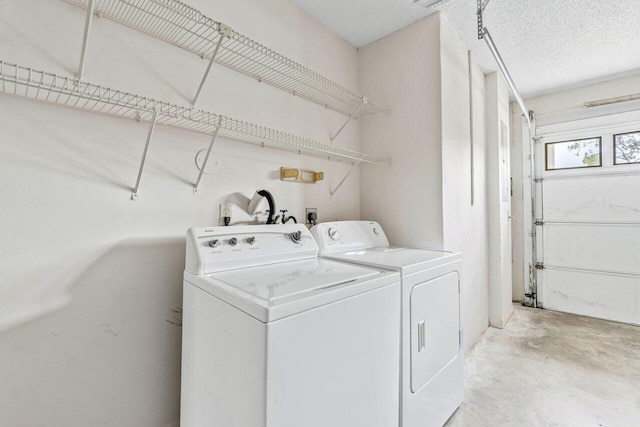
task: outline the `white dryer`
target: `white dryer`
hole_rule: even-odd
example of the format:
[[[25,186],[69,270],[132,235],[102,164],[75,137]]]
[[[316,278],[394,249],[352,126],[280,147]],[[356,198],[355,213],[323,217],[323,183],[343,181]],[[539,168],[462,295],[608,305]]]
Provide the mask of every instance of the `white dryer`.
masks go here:
[[[186,270],[184,274],[181,427],[388,427],[397,425],[399,414],[398,391],[399,375],[400,287],[399,274],[376,268],[358,266],[317,258],[317,246],[305,225],[268,225],[201,228],[190,229],[187,235]]]
[[[464,397],[464,358],[461,343],[460,310],[460,289],[462,265],[462,254],[392,247],[379,223],[367,221],[323,222],[310,230],[318,243],[321,257],[347,262],[352,264],[386,269],[400,272],[402,285],[401,395],[401,427],[442,426],[458,408]]]

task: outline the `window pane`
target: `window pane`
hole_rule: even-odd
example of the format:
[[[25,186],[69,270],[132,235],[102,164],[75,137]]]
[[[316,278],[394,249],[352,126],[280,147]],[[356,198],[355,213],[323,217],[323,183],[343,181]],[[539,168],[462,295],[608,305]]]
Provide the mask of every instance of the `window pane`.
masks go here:
[[[602,165],[601,160],[601,138],[589,138],[585,139],[548,143],[545,145],[546,149],[546,169],[550,170],[589,167],[598,167]]]
[[[615,155],[614,164],[621,164],[640,163],[640,131],[630,133],[615,135],[614,137]]]

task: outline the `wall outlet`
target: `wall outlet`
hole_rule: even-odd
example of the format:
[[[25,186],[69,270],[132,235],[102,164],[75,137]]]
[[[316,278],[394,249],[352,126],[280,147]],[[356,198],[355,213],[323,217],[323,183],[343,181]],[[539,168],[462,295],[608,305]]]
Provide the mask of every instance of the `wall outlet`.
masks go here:
[[[316,223],[318,218],[317,213],[317,208],[306,208],[305,211],[305,223],[308,224],[314,224]]]
[[[226,225],[224,219],[225,217],[229,218],[229,222],[230,221],[232,208],[231,210],[231,204],[227,203],[224,203],[219,205],[219,225],[221,226]]]

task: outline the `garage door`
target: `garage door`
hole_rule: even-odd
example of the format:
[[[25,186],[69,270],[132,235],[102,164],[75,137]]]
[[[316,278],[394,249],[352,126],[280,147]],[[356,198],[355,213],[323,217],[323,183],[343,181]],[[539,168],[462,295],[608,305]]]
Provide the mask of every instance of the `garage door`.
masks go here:
[[[640,121],[622,122],[622,118],[613,118],[561,124],[539,129],[536,141],[537,201],[538,304],[543,308],[640,325]]]

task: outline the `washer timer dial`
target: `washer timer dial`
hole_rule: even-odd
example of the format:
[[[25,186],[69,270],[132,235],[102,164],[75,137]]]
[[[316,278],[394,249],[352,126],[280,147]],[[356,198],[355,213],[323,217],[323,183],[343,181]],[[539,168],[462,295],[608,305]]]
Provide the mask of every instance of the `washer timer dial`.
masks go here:
[[[292,242],[296,243],[300,243],[302,239],[302,235],[301,231],[298,231],[291,233],[289,236]]]
[[[333,240],[335,241],[340,239],[340,233],[338,229],[336,228],[329,228],[328,233],[329,237]]]

